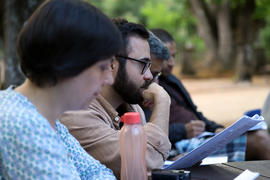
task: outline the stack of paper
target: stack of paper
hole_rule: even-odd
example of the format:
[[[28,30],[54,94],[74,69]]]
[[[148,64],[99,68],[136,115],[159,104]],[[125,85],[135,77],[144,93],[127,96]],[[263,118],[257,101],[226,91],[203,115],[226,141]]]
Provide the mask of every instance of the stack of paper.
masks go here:
[[[264,120],[262,116],[261,116],[256,115],[252,117],[244,116],[232,125],[221,132],[217,134],[209,140],[197,148],[188,153],[184,156],[180,158],[176,161],[168,166],[164,167],[164,169],[181,169],[190,167],[203,159],[208,156],[213,152],[218,150],[222,148],[227,144],[247,131],[252,127],[253,127],[260,122]]]

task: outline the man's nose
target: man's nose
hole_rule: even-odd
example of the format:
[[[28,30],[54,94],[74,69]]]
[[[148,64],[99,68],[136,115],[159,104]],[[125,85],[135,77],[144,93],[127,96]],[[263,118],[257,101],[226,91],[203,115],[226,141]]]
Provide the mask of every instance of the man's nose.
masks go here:
[[[145,73],[144,76],[144,80],[152,80],[153,78],[153,76],[149,68]]]
[[[170,66],[174,66],[175,62],[174,58],[170,58],[170,61],[169,59],[168,63]]]

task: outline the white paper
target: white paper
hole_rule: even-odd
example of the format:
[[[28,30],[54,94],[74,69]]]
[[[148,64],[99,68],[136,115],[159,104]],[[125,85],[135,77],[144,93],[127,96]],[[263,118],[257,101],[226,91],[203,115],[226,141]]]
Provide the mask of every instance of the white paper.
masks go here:
[[[163,165],[163,167],[168,166],[174,163],[174,161],[166,160]]]
[[[190,167],[195,164],[209,155],[213,152],[218,150],[222,148],[227,144],[244,133],[249,129],[257,124],[263,120],[263,116],[256,115],[251,118],[245,115],[232,125],[221,132],[217,134],[209,140],[185,155],[177,160],[172,164],[166,167],[163,168],[166,169],[179,169],[186,168]]]
[[[201,164],[200,164],[201,166],[206,165],[221,163],[227,163],[228,161],[228,156],[209,156],[211,157],[207,157],[203,159]],[[163,169],[170,165],[174,163],[176,161],[172,161],[166,160],[164,164],[163,165]]]
[[[267,130],[268,129],[268,125],[267,124],[264,120],[262,121],[251,128],[250,127],[249,131],[260,130]]]
[[[228,156],[209,156],[211,157],[207,157],[203,159],[201,164],[199,165],[207,165],[221,163],[227,163],[228,161]]]
[[[233,179],[236,180],[255,180],[260,174],[257,172],[253,172],[247,169],[248,170],[246,170],[240,174],[240,175]]]

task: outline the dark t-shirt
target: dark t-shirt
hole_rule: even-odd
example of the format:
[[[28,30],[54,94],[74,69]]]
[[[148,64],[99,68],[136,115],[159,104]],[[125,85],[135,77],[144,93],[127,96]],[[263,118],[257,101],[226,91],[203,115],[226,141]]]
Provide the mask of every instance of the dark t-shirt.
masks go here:
[[[170,114],[169,137],[170,140],[172,144],[183,139],[186,139],[186,132],[185,127],[184,125],[192,120],[200,120],[206,123],[205,129],[206,131],[213,132],[218,128],[224,127],[223,126],[207,119],[201,112],[197,111],[197,107],[196,106],[193,102],[189,94],[183,85],[181,81],[171,74],[169,77],[165,77],[161,76],[159,80],[159,84],[167,91],[171,98]]]
[[[175,123],[184,123],[184,124],[189,122],[192,120],[197,120],[199,119],[194,112],[190,109],[188,104],[185,99],[181,96],[181,93],[177,92],[175,89],[170,86],[169,86],[166,84],[164,84],[164,87],[171,93],[173,93],[173,96],[178,98],[178,103],[175,98],[171,98],[170,114],[170,118],[169,122],[170,124]],[[179,100],[182,103],[180,104],[179,105]]]

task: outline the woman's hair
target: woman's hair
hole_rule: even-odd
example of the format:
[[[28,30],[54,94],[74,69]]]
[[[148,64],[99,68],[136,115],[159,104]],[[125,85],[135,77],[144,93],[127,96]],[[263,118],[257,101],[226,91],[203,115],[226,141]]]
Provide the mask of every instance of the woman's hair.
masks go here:
[[[26,76],[28,78],[34,83],[39,86],[54,86],[60,80],[76,76],[89,67],[97,62],[111,57],[118,53],[122,46],[122,37],[116,26],[112,23],[110,19],[99,10],[90,4],[79,0],[50,0],[44,2],[33,14],[25,24],[18,36],[17,43],[17,50],[22,70]]]

